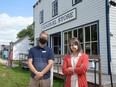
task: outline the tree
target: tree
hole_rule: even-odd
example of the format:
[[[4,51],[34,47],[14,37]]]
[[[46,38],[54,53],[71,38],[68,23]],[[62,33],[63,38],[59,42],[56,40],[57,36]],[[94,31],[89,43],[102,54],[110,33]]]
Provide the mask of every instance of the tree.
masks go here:
[[[34,31],[33,24],[29,25],[28,25],[26,29],[21,30],[17,35],[17,38],[22,38],[26,36],[29,36],[29,40],[32,42],[34,41]],[[30,45],[34,45],[35,44],[31,43]]]
[[[26,36],[27,36],[27,31],[28,30],[24,29],[22,30],[17,34],[17,38],[22,38]]]
[[[30,41],[34,41],[34,31],[33,24],[32,24],[28,26],[27,27],[27,32],[26,30],[27,36],[29,36],[30,40]]]

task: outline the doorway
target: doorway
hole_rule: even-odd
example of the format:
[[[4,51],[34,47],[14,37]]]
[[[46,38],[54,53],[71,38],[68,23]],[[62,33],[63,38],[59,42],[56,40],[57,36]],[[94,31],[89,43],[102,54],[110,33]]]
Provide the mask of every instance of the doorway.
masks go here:
[[[52,37],[52,47],[55,55],[61,54],[61,33],[55,33],[57,34],[53,34]]]

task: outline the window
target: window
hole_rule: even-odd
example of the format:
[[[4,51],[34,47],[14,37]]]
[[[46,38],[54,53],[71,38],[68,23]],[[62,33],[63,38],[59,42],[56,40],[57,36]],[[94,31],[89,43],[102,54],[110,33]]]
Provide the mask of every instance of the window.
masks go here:
[[[97,24],[93,24],[95,25],[91,25],[91,37],[92,49],[92,54],[98,54],[98,42],[97,33],[98,35],[97,28]]]
[[[92,24],[88,26],[85,26],[85,53],[89,54],[90,55],[97,55],[98,53],[98,40],[97,36],[98,38],[97,34],[98,36],[97,24]]]
[[[76,37],[77,37],[77,29],[73,31],[73,36]]]
[[[81,43],[83,42],[83,28],[79,28],[78,31],[78,38]]]
[[[68,42],[70,39],[71,37],[72,39],[72,31],[68,31],[64,33],[64,54],[68,54],[69,53],[68,50],[69,50],[68,47]]]
[[[72,0],[72,4],[74,5],[82,1],[83,0]]]
[[[61,37],[57,34],[53,36],[53,45],[54,53],[57,54],[61,54]]]
[[[43,9],[40,13],[40,22],[39,20],[40,24],[43,23],[44,17],[43,19],[44,13]]]
[[[98,53],[98,32],[97,23],[93,23],[95,24],[86,25],[80,28],[77,28],[73,30],[69,31],[65,31],[64,34],[64,54],[67,54],[68,52],[68,40],[70,40],[70,38],[75,37],[77,37],[81,43],[81,44],[83,51],[89,55],[97,55]]]
[[[55,0],[52,4],[52,17],[56,16],[57,14],[58,16],[58,0]]]

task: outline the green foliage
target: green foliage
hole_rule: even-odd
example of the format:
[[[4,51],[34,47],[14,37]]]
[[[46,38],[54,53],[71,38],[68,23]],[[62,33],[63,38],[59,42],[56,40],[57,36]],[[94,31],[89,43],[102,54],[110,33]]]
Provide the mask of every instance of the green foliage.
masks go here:
[[[21,30],[17,35],[17,38],[22,38],[26,36],[29,36],[29,39],[32,43],[34,40],[34,31],[33,24],[29,25],[28,25],[26,29]]]
[[[28,30],[24,29],[22,30],[17,34],[17,38],[22,38],[26,36],[27,36],[27,31]]]
[[[28,26],[27,27],[27,32],[26,30],[27,36],[29,36],[30,40],[33,41],[34,41],[34,31],[33,24],[32,24]]]

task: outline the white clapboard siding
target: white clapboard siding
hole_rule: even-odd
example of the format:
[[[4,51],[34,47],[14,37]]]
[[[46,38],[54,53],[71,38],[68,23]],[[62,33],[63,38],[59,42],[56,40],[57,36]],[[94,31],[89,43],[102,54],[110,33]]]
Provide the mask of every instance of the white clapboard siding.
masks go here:
[[[54,17],[52,17],[52,4],[54,0],[41,0],[41,2],[36,5],[35,4],[34,13],[35,30],[35,38],[37,38],[39,33],[40,33],[41,29],[41,24],[39,22],[39,12],[43,10],[44,10],[44,23],[49,21],[67,12],[68,11],[69,11],[74,8],[78,9],[77,10],[77,18],[75,20],[59,25],[54,27],[47,30],[46,31],[49,35],[54,34],[58,32],[63,32],[65,30],[72,29],[72,28],[84,25],[88,25],[86,24],[91,23],[95,21],[98,21],[99,36],[100,50],[100,54],[102,58],[101,61],[102,59],[102,72],[104,73],[108,73],[107,54],[107,41],[106,24],[106,0],[82,0],[82,2],[81,2],[76,5],[72,6],[72,0],[58,0],[58,15]]]
[[[27,55],[29,48],[33,47],[30,45],[29,44],[30,42],[28,37],[23,37],[25,38],[22,38],[18,40],[14,43],[13,50],[13,60],[19,60],[19,53],[26,53]]]
[[[116,7],[112,6],[110,6],[110,29],[111,37],[110,35],[111,42],[110,40],[111,44],[110,42],[111,48],[111,58],[112,72],[114,74],[116,74]]]

